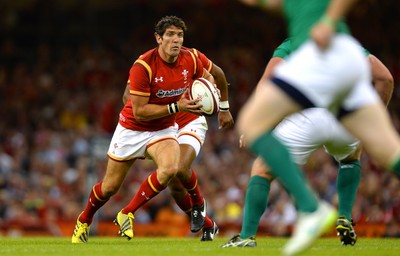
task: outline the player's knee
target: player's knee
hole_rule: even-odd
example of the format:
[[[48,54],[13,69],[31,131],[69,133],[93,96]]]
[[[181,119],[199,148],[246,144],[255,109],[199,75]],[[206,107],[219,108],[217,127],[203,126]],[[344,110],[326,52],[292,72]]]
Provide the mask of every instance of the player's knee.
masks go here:
[[[170,191],[171,196],[177,201],[178,201],[182,200],[185,196],[186,195],[186,191],[180,182],[180,181],[175,178],[171,180],[171,181],[168,185],[168,187]]]
[[[360,160],[361,156],[361,150],[362,149],[358,148],[356,150],[344,159],[343,159],[339,162],[344,163],[354,161]]]
[[[103,182],[102,188],[102,192],[104,196],[104,197],[108,198],[114,195],[119,191],[120,187],[120,185],[114,184],[104,184]]]
[[[249,127],[249,122],[247,119],[248,113],[248,107],[244,106],[239,114],[239,116],[237,122],[236,128],[239,133],[245,135],[245,139],[247,140],[248,139],[246,135],[248,131],[251,127]]]
[[[176,176],[181,182],[185,182],[189,180],[190,180],[190,179],[192,175],[191,169],[189,168],[183,167],[185,168],[179,168],[178,172],[177,172]]]
[[[251,171],[251,176],[260,176],[265,178],[269,180],[270,180],[274,179],[269,170],[269,167],[263,162],[262,158],[258,157],[254,162]]]
[[[269,173],[265,172],[254,172],[254,173],[252,172],[251,176],[258,176],[262,177],[271,181],[273,180],[273,176]]]
[[[177,175],[178,171],[178,165],[171,165],[167,166],[164,166],[160,167],[157,171],[159,181],[162,185],[166,185]]]

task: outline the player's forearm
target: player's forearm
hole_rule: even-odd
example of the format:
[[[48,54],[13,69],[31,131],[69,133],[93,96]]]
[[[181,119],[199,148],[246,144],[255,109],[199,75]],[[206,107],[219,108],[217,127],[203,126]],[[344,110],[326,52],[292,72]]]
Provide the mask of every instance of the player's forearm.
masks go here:
[[[394,85],[394,80],[392,75],[389,70],[378,58],[371,54],[367,57],[370,63],[372,76],[372,81],[376,90],[384,104],[388,105],[393,93]]]
[[[188,112],[199,115],[200,115],[204,112],[199,108],[203,105],[197,103],[197,99],[192,100],[188,98],[188,89],[186,89],[179,100],[175,102],[172,102],[166,105],[148,104],[148,98],[144,97],[136,96],[131,96],[132,109],[135,119],[144,121],[147,120],[151,120],[174,114],[180,112]]]
[[[261,79],[260,83],[258,83],[256,90],[258,90],[261,86],[265,86],[264,82],[270,79],[274,70],[277,65],[284,61],[284,59],[280,57],[272,57],[269,61],[265,69]]]
[[[357,0],[331,0],[330,4],[325,14],[331,21],[335,23],[341,20],[351,9]]]
[[[220,101],[228,101],[229,97],[228,92],[228,83],[226,79],[226,77],[222,69],[216,65],[214,63],[211,72],[215,80],[215,83],[220,91],[221,97]]]
[[[128,100],[130,96],[129,89],[130,87],[129,82],[128,82],[125,88],[122,98],[123,104],[127,104],[126,103]]]
[[[179,112],[179,108],[176,103],[172,103],[168,105],[166,105],[146,104],[142,106],[134,108],[133,106],[133,112],[135,119],[142,121],[144,121],[156,119],[173,114],[177,112]]]
[[[239,0],[243,3],[252,6],[257,6],[261,7],[265,9],[276,10],[280,9],[282,4],[282,0]]]
[[[266,67],[262,76],[262,79],[270,79],[274,70],[277,65],[284,61],[284,59],[280,57],[272,57],[269,61]]]
[[[386,106],[388,105],[391,99],[393,92],[393,80],[388,79],[384,79],[380,78],[381,79],[374,80],[374,85],[377,92],[383,102]]]
[[[204,73],[203,78],[204,78],[213,84],[216,84],[216,81],[214,75],[209,72],[205,69],[204,68]]]

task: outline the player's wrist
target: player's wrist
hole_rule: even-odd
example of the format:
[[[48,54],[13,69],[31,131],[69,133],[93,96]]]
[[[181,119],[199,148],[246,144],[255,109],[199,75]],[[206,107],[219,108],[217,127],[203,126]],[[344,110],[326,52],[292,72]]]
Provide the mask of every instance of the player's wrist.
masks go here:
[[[176,102],[168,104],[168,110],[169,114],[174,114],[180,111],[179,110],[178,104],[179,103]]]
[[[336,28],[337,22],[332,18],[326,14],[325,14],[321,17],[320,22],[332,28]]]
[[[222,112],[228,112],[229,110],[229,101],[221,101],[219,104],[219,111]]]
[[[263,7],[265,7],[269,4],[267,4],[268,0],[257,0],[256,3],[256,5]]]

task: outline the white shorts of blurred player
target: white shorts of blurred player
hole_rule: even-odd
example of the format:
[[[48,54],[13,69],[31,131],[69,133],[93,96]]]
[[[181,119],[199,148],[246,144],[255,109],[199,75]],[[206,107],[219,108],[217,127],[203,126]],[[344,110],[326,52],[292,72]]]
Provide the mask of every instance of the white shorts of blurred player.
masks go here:
[[[143,159],[149,157],[146,152],[147,152],[147,148],[151,147],[154,144],[163,140],[170,139],[177,140],[177,134],[178,126],[176,125],[162,130],[156,131],[147,132],[141,131],[136,131],[128,129],[119,124],[118,124],[112,137],[107,155],[112,159],[119,161],[129,160],[139,158]]]
[[[206,119],[204,116],[200,116],[200,117],[192,121],[180,129],[178,131],[178,140],[179,144],[186,144],[191,145],[194,149],[197,157],[205,140],[206,134],[208,127]]]
[[[314,105],[308,107],[321,107],[329,109],[336,116],[339,111],[352,111],[379,101],[379,97],[373,87],[371,81],[371,74],[370,67],[361,46],[355,39],[348,35],[342,34],[337,34],[332,40],[328,49],[324,50],[319,49],[313,41],[308,41],[295,51],[282,63],[277,66],[273,75],[273,81],[289,95],[299,103],[305,103],[304,97]]]
[[[286,145],[294,160],[297,164],[301,165],[305,164],[313,152],[323,146],[324,146],[326,151],[338,161],[343,160],[357,149],[359,143],[337,120],[329,111],[323,108],[310,108],[298,113],[293,114],[284,119],[274,130],[274,135],[282,142]]]

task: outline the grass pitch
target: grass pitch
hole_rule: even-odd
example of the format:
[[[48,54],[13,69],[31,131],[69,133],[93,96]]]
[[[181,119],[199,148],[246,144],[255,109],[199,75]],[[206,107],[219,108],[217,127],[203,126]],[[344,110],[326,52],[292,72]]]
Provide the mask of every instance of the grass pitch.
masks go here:
[[[139,256],[225,256],[281,255],[281,249],[288,239],[281,238],[257,237],[258,244],[256,248],[220,248],[219,246],[230,238],[217,238],[212,242],[200,242],[198,238],[141,238],[136,237],[130,241],[123,238],[99,237],[91,237],[88,244],[71,244],[70,238],[39,237],[21,238],[0,238],[0,256],[10,255],[17,256],[21,255],[38,256],[126,256],[134,255]],[[400,255],[400,239],[374,239],[360,238],[355,246],[341,246],[338,238],[322,238],[317,240],[313,247],[302,254],[309,256],[340,255],[351,256],[389,256]]]

